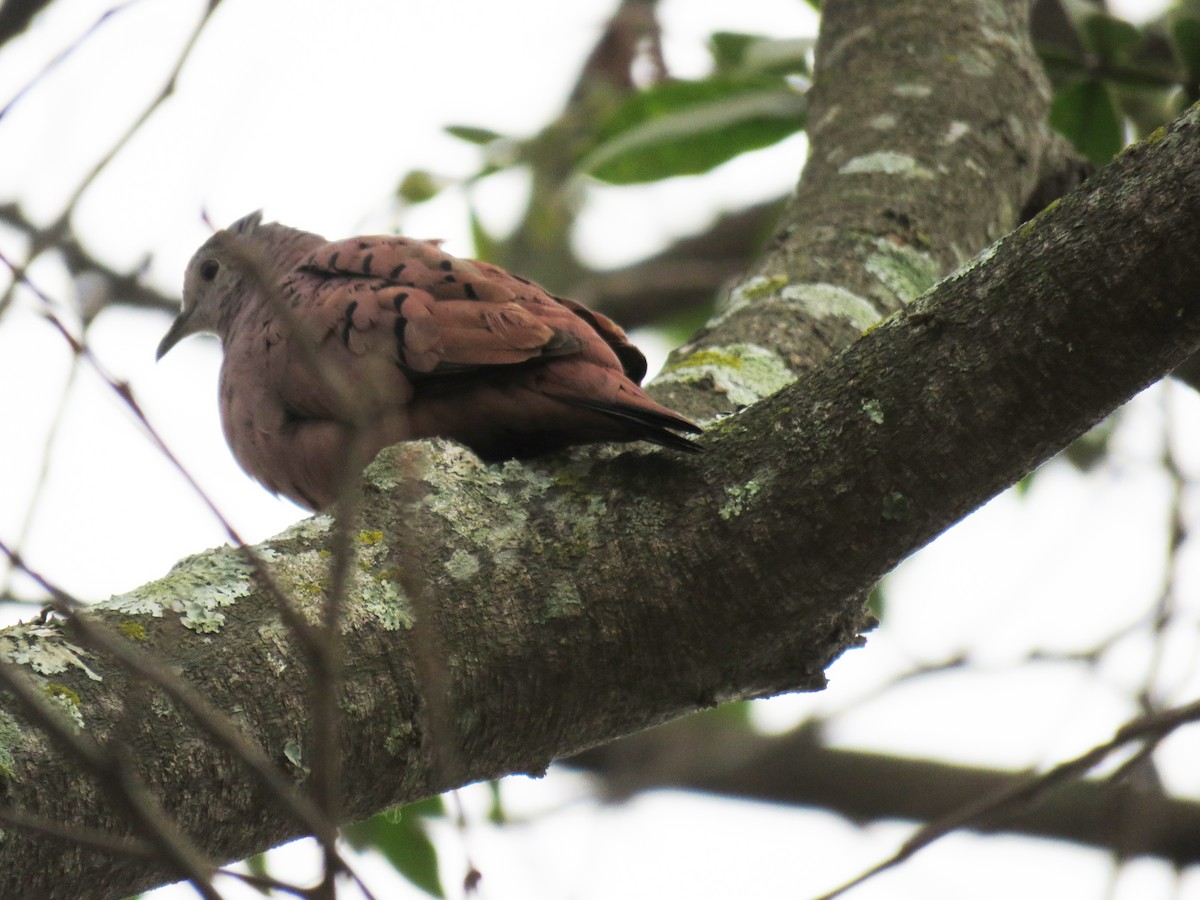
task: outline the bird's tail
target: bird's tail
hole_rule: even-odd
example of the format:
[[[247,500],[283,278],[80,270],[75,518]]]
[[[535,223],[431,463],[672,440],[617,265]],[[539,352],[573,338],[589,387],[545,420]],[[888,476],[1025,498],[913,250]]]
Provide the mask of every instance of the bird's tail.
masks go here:
[[[646,398],[643,405],[638,405],[604,401],[570,395],[546,392],[548,395],[567,403],[596,411],[621,422],[627,426],[630,438],[643,440],[676,450],[694,453],[703,452],[701,446],[677,433],[681,432],[700,434],[704,430],[689,420]]]

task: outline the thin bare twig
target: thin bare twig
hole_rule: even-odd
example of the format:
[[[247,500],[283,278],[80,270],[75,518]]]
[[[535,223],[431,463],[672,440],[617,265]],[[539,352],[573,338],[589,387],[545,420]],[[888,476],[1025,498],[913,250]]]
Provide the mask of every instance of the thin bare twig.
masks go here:
[[[32,291],[45,306],[44,314],[49,322],[57,329],[77,356],[83,358],[100,378],[128,408],[151,441],[202,501],[222,528],[233,545],[243,554],[259,582],[272,599],[282,618],[302,647],[309,651],[316,639],[314,630],[274,580],[265,562],[241,536],[191,474],[170,449],[145,415],[127,383],[113,377],[82,340],[74,336],[53,311],[54,303],[25,273],[0,252],[0,262],[9,267],[15,278]]]
[[[323,815],[318,806],[297,791],[259,746],[248,739],[225,714],[200,695],[181,677],[162,661],[134,646],[88,616],[80,614],[87,606],[51,583],[41,574],[27,566],[18,554],[0,540],[0,552],[7,556],[14,566],[25,572],[53,597],[56,610],[66,618],[65,627],[75,631],[87,645],[106,654],[146,681],[158,688],[192,715],[200,726],[255,774],[273,797],[286,807],[308,830],[319,838],[328,835],[333,871],[349,873],[369,899],[372,895],[353,869],[336,850],[336,820]]]
[[[45,438],[41,456],[41,465],[35,480],[32,493],[24,511],[24,517],[18,529],[15,545],[18,549],[25,546],[43,494],[48,484],[51,456],[56,443],[60,429],[64,421],[69,399],[80,369],[78,356],[73,354],[66,382],[63,388],[48,431]],[[9,568],[0,584],[0,597],[10,595],[12,590],[12,577],[16,570]]]
[[[1036,802],[1047,793],[1067,782],[1081,777],[1117,750],[1134,741],[1158,742],[1183,725],[1200,719],[1200,699],[1185,705],[1139,717],[1123,725],[1110,740],[1096,746],[1084,753],[1022,783],[1009,787],[921,827],[892,856],[832,891],[821,896],[816,900],[833,900],[874,876],[903,862],[945,835],[991,817],[1020,810]]]
[[[139,0],[125,0],[127,1],[105,11],[78,37],[57,54],[23,87],[16,92],[4,106],[0,108],[0,119],[1,121],[23,97],[45,77],[69,57],[111,18],[133,5]]]
[[[111,376],[82,340],[75,337],[53,311],[54,303],[0,252],[0,260],[12,270],[15,278],[32,290],[45,307],[44,315],[67,341],[77,359],[83,358],[131,411],[152,442],[196,492],[247,559],[312,666],[316,695],[332,697],[332,713],[314,718],[314,740],[317,747],[340,740],[340,731],[336,728],[337,684],[320,674],[329,668],[328,638],[324,631],[309,624],[277,585],[260,556],[240,536],[149,423],[127,384]],[[136,656],[115,636],[105,636],[97,626],[87,623],[75,626],[88,631],[92,639],[127,665],[161,681],[161,685],[192,712],[205,727],[246,762],[319,839],[326,852],[330,885],[336,872],[347,872],[369,898],[370,891],[336,851],[336,815],[323,815],[325,809],[336,807],[337,788],[336,763],[331,777],[325,777],[320,783],[332,784],[315,806],[302,802],[262,752],[237,732],[214,708],[207,707],[199,697],[189,693],[180,679],[172,678],[166,667]],[[78,605],[78,601],[65,602],[65,595],[33,572],[29,573],[68,608]],[[324,749],[313,755],[323,761],[313,768],[330,775],[330,754]],[[343,588],[350,565],[343,552],[341,565]],[[0,545],[17,564],[20,555]],[[340,616],[340,604],[334,604],[335,620]]]
[[[0,821],[14,827],[85,846],[113,855],[121,855],[148,860],[158,859],[158,853],[147,841],[135,838],[115,835],[79,826],[63,826],[16,810],[0,807]]]
[[[29,254],[23,266],[12,269],[16,275],[12,286],[0,298],[0,315],[11,301],[12,290],[22,278],[26,269],[42,252],[60,242],[69,229],[69,221],[80,200],[96,179],[165,101],[174,93],[179,75],[190,56],[195,44],[221,0],[209,0],[208,5],[189,37],[163,87],[152,101],[124,133],[95,164],[78,184],[56,220],[44,229],[32,235]]]

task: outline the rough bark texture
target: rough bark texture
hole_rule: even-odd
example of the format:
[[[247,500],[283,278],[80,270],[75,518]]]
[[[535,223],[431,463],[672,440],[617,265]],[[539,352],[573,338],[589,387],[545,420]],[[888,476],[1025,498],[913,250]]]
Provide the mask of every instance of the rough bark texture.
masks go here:
[[[754,406],[711,427],[703,459],[636,453],[487,467],[451,444],[406,445],[385,450],[367,474],[344,624],[344,810],[351,819],[468,781],[514,772],[541,772],[551,760],[724,700],[821,688],[824,668],[870,624],[857,598],[901,558],[1038,464],[1200,344],[1195,249],[1200,233],[1200,110],[1123,156],[1077,192],[994,247],[974,264],[791,385],[795,376],[925,289],[937,274],[1009,227],[1032,186],[1045,131],[1045,92],[1025,35],[1024,4],[960,1],[935,5],[941,28],[929,32],[917,4],[829,2],[826,7],[812,117],[813,157],[777,246],[702,338],[674,361],[663,397],[694,414]],[[308,672],[270,597],[237,550],[216,550],[184,561],[165,579],[118,598],[94,614],[180,672],[301,783],[308,745]],[[127,747],[148,787],[215,859],[239,858],[300,833],[241,769],[153,687],[134,683],[116,663],[70,645],[53,624],[0,631],[0,656],[22,661],[38,684],[99,740]],[[125,828],[103,792],[22,719],[0,713],[0,803],[54,821],[116,831]],[[0,844],[0,896],[118,897],[171,876],[165,867],[111,858],[51,838],[10,830]],[[332,522],[319,516],[263,545],[275,581],[291,601],[316,617],[329,576]]]
[[[809,112],[810,158],[772,246],[718,311],[711,329],[683,349],[668,378],[682,380],[700,365],[748,356],[795,374],[818,363],[931,286],[937,278],[1011,229],[1039,178],[1039,163],[1051,142],[1047,125],[1048,85],[1028,38],[1026,4],[1019,2],[892,3],[882,1],[829,3],[824,10]],[[690,413],[685,388],[672,385],[666,394],[674,406]],[[738,392],[726,392],[725,412],[745,405]],[[695,399],[699,410],[711,409],[711,396],[702,390]],[[692,378],[689,383],[702,389],[712,383]]]

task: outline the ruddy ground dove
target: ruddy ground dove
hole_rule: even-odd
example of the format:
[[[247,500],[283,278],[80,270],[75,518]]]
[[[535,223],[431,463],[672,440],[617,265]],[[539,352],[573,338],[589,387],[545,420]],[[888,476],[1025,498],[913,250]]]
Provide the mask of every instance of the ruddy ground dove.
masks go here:
[[[699,449],[675,432],[700,432],[695,424],[654,401],[638,385],[646,370],[645,358],[610,319],[490,264],[452,257],[432,242],[393,236],[366,236],[328,243],[322,236],[263,221],[255,212],[214,235],[195,253],[186,270],[181,311],[157,349],[159,359],[185,336],[200,332],[217,333],[224,348],[219,404],[226,438],[241,467],[270,490],[315,510],[334,502],[353,449],[359,468],[387,444],[425,437],[455,438],[487,460],[529,456],[577,443],[644,440],[681,450]]]

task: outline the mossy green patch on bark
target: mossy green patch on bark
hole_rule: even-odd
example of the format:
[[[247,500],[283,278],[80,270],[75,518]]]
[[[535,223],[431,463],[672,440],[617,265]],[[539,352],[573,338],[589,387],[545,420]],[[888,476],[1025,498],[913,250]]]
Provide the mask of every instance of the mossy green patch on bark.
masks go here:
[[[6,712],[0,709],[0,781],[12,780],[16,778],[14,749],[22,732],[16,719]]]
[[[119,632],[132,640],[143,641],[147,640],[147,633],[146,629],[142,624],[132,621],[126,621],[121,623],[118,627]]]
[[[706,325],[710,328],[714,327],[735,313],[776,294],[788,284],[788,278],[780,273],[771,275],[757,275],[743,281],[718,299],[716,310]]]
[[[670,364],[657,378],[655,382],[703,383],[726,395],[730,401],[739,406],[749,406],[797,379],[781,356],[768,349],[751,343],[738,343],[714,347],[707,347]]]
[[[883,424],[885,420],[884,412],[882,406],[878,400],[872,398],[863,400],[861,406],[863,411],[871,421],[877,425]]]
[[[52,705],[62,710],[77,730],[83,730],[85,725],[81,710],[80,697],[78,693],[66,685],[51,683],[43,686],[43,692]]]
[[[753,498],[758,494],[762,487],[761,479],[752,479],[744,484],[724,487],[728,497],[727,501],[719,508],[718,513],[722,519],[727,520],[739,516],[748,509]]]

